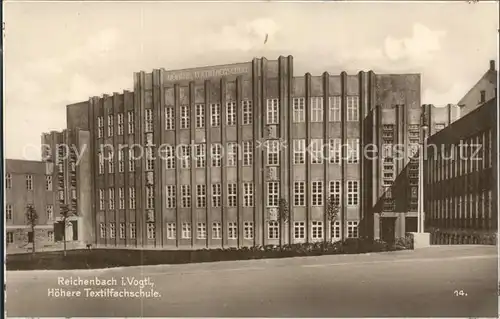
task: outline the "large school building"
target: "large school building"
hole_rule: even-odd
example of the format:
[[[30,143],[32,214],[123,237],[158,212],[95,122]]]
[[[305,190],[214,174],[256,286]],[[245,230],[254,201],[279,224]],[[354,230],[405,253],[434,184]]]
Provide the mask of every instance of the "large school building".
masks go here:
[[[73,176],[70,162],[55,173],[60,179],[60,203],[69,202],[79,213],[85,226],[81,241],[107,246],[207,248],[321,241],[363,236],[392,240],[405,234],[407,225],[415,225],[416,207],[407,204],[402,211],[389,202],[381,212],[376,209],[377,204],[409,162],[412,148],[420,142],[420,74],[378,74],[367,72],[295,76],[292,56],[270,60],[261,58],[245,63],[171,71],[161,69],[134,74],[134,90],[97,97],[67,107],[67,134],[45,134],[44,143],[52,145],[64,135],[79,142],[71,143],[87,150],[81,158],[84,164]],[[402,156],[378,155],[365,156],[366,150],[392,145],[403,145]],[[332,195],[339,208],[338,217],[331,221],[324,212]],[[290,209],[287,223],[279,223],[278,212],[284,205]],[[52,148],[51,157],[56,157],[57,150]],[[387,217],[390,223],[381,223]]]

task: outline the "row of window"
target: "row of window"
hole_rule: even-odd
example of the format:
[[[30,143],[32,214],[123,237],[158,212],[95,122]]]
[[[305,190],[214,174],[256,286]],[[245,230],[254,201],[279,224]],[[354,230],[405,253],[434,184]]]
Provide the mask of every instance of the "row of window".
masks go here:
[[[323,97],[310,97],[310,122],[322,122],[324,117],[324,106]],[[266,116],[267,124],[279,124],[279,110],[280,106],[279,99],[267,99],[266,104]],[[306,118],[306,107],[305,98],[293,98],[293,123],[300,123],[305,122]],[[329,121],[334,122],[341,121],[341,96],[333,96],[328,99]],[[347,121],[359,121],[359,96],[346,96],[347,109],[346,115]],[[252,101],[244,99],[241,103],[241,115],[242,125],[252,125],[253,110]],[[213,103],[209,105],[209,118],[211,127],[219,127],[221,124],[221,107],[220,103]],[[237,117],[236,102],[230,101],[226,103],[226,116],[225,123],[229,126],[233,126],[237,124]],[[186,105],[180,106],[179,119],[180,129],[190,129],[190,107]],[[195,122],[196,128],[204,128],[206,112],[205,104],[195,104]],[[171,106],[165,107],[165,130],[175,130],[175,109]],[[145,131],[149,132],[153,131],[153,109],[145,109]],[[124,135],[124,113],[117,113],[117,135]],[[134,115],[133,111],[128,111],[127,116],[128,134],[134,134]],[[110,114],[107,117],[108,131],[107,129],[108,138],[114,135],[114,115]],[[98,138],[104,137],[104,118],[100,115],[97,119]]]
[[[100,238],[116,238],[117,234],[116,223],[110,222],[107,228],[105,223],[100,223]],[[312,240],[318,240],[323,239],[324,233],[324,226],[323,221],[312,221],[310,231]],[[295,221],[293,225],[293,239],[305,239],[306,235],[306,222],[302,221]],[[279,239],[279,222],[270,220],[267,224],[267,231],[268,239]],[[347,221],[346,238],[356,238],[359,236],[358,231],[358,221]],[[254,225],[253,221],[243,221],[243,239],[254,239]],[[238,239],[238,227],[236,222],[228,222],[227,227],[227,239]],[[196,239],[207,239],[207,226],[205,222],[201,222],[196,224]],[[191,223],[185,222],[181,224],[181,239],[192,239],[192,234]],[[166,233],[167,239],[177,239],[177,227],[176,223],[166,223]],[[222,239],[222,226],[220,222],[213,222],[211,230],[212,239]],[[340,239],[341,235],[341,225],[339,221],[335,221],[331,223],[331,237],[334,239]],[[147,223],[146,230],[148,239],[156,239],[156,225],[153,223]],[[125,240],[127,231],[125,222],[119,222],[118,237]],[[137,234],[136,223],[129,223],[129,239],[135,239]]]
[[[26,176],[25,174],[26,189],[29,190],[33,190],[33,179],[34,181],[33,175],[29,174],[27,174]],[[45,185],[45,189],[48,191],[52,191],[53,189],[52,176],[46,174],[45,178],[46,182]],[[6,189],[11,189],[12,187],[12,175],[8,173],[5,176],[5,185]]]
[[[7,244],[11,244],[14,243],[14,233],[9,231],[7,231],[6,234],[6,242]],[[52,231],[48,231],[47,234],[47,241],[50,242],[54,242],[54,232]],[[33,237],[32,232],[29,232],[28,235],[28,242],[31,243],[33,239]]]
[[[211,193],[208,197],[207,185],[199,184],[195,186],[196,198],[196,208],[204,208],[208,206],[215,207],[220,207],[223,205],[222,200],[222,184],[216,183],[209,186],[211,189]],[[310,188],[311,206],[323,206],[327,203],[324,202],[325,187],[323,181],[312,181]],[[266,203],[267,207],[279,207],[280,189],[279,182],[267,182]],[[295,181],[293,185],[293,205],[299,207],[306,206],[306,181]],[[359,206],[359,190],[360,186],[358,180],[348,180],[346,184],[347,200],[347,206]],[[243,195],[242,207],[254,207],[254,184],[249,182],[241,184]],[[165,185],[165,204],[166,208],[176,208],[178,198],[176,190],[176,185]],[[341,205],[341,180],[329,181],[328,188],[328,193],[336,205]],[[238,187],[236,183],[228,183],[226,193],[226,203],[227,207],[237,207]],[[180,201],[179,206],[182,208],[191,208],[191,185],[180,185]],[[155,194],[153,186],[146,186],[146,209],[153,209]],[[128,199],[129,209],[136,209],[136,195],[135,188],[130,187]],[[115,209],[115,188],[109,188],[107,201],[109,210]],[[125,209],[125,188],[118,188],[118,209]],[[99,189],[99,209],[104,211],[106,202],[104,189]]]
[[[306,139],[293,139],[293,164],[298,165],[305,164],[306,156],[306,151],[310,150],[311,164],[322,164],[326,161],[332,164],[341,164],[342,147],[345,149],[348,164],[357,164],[359,161],[359,139],[347,139],[347,145],[341,146],[341,139],[330,139],[327,145],[323,144],[323,139],[312,139],[310,145],[306,148]],[[192,149],[189,145],[180,145],[178,157],[176,155],[176,147],[172,145],[163,145],[160,151],[159,157],[164,160],[166,169],[175,169],[177,158],[179,159],[181,169],[190,169],[192,158],[196,168],[203,168],[207,166],[207,144],[194,144],[194,154],[190,154]],[[253,141],[243,141],[241,149],[236,142],[227,142],[227,149],[223,150],[222,144],[214,144],[210,145],[210,167],[221,167],[223,155],[226,157],[226,166],[233,167],[237,165],[238,158],[242,158],[242,166],[249,166],[253,165]],[[268,140],[266,143],[266,162],[268,166],[278,166],[280,162],[280,154],[281,148],[279,140]],[[146,147],[146,171],[154,170],[155,157],[151,147]],[[129,171],[135,171],[135,160],[136,158],[135,149],[131,148],[128,151],[128,163]],[[118,172],[125,172],[125,164],[124,149],[118,150]],[[99,174],[104,174],[105,168],[105,162],[103,153],[98,153],[98,170]],[[115,169],[114,154],[108,154],[107,161],[108,169],[108,173],[114,173]]]
[[[13,218],[13,206],[10,204],[6,204],[5,212],[6,220],[12,220]],[[51,220],[53,220],[54,209],[53,205],[46,205],[46,211],[49,222]]]

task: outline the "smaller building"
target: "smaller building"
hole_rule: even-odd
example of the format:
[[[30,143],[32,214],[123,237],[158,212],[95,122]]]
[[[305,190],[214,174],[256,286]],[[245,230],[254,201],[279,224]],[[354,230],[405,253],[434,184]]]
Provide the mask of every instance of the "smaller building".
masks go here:
[[[5,208],[6,242],[7,252],[11,251],[31,249],[33,240],[40,245],[46,245],[54,242],[54,203],[53,182],[49,172],[51,168],[46,163],[39,161],[31,161],[10,159],[6,159],[5,164],[6,169],[5,184]],[[28,205],[33,205],[38,214],[38,224],[35,229],[35,235],[31,230],[26,217]]]
[[[498,218],[497,201],[497,100],[493,99],[473,110],[465,116],[429,138],[425,146],[424,159],[424,193],[425,231],[431,233],[433,243],[443,244],[458,243],[487,243],[494,244]]]
[[[471,112],[488,101],[492,99],[497,97],[497,78],[498,74],[495,65],[495,61],[491,59],[490,63],[489,68],[486,72],[480,79],[465,95],[458,103],[461,108],[460,117],[464,117]]]

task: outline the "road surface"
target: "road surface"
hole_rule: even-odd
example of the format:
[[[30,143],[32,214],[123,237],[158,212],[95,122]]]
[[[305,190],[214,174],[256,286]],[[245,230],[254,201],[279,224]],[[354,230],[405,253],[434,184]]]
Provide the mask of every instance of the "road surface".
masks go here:
[[[496,247],[474,246],[438,246],[419,250],[362,255],[329,256],[281,259],[121,268],[103,270],[53,271],[7,271],[7,315],[18,317],[70,316],[103,317],[121,316],[134,317],[145,316],[168,317],[423,317],[498,317],[498,260]],[[104,296],[107,291],[135,293],[141,289],[131,281],[150,278],[142,291],[152,293],[151,298],[137,298],[133,296],[118,298]],[[105,287],[87,286],[68,286],[61,281],[71,278],[109,280],[115,279]],[[75,293],[80,291],[80,296],[64,297],[47,296],[58,288]],[[90,297],[90,289],[95,295]]]

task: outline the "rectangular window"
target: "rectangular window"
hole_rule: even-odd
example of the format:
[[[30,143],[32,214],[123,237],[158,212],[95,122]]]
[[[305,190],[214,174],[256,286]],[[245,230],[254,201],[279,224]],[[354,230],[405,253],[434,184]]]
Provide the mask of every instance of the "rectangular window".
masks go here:
[[[347,162],[349,164],[354,164],[358,163],[359,159],[359,139],[347,139],[348,146],[347,153],[348,151]]]
[[[310,100],[311,106],[310,104],[311,114],[311,122],[322,122],[323,120],[323,98],[321,97],[311,97]]]
[[[104,211],[105,207],[104,190],[103,189],[99,189],[99,209]]]
[[[148,171],[154,171],[154,165],[155,161],[154,160],[154,156],[152,147],[146,147],[146,155],[145,153],[146,161],[146,165],[145,170]]]
[[[357,96],[347,96],[346,100],[347,104],[347,121],[358,121],[359,119],[359,97]]]
[[[180,153],[181,159],[180,157],[181,167],[183,169],[189,169],[190,167],[191,158],[190,153],[190,147],[187,145],[181,145],[181,155]]]
[[[278,239],[279,237],[279,226],[277,221],[269,221],[268,224],[268,239]]]
[[[252,141],[246,141],[244,142],[243,143],[243,166],[252,166],[253,164],[253,145]]]
[[[113,136],[114,132],[114,116],[112,115],[108,115],[108,137],[109,137]]]
[[[108,156],[109,156],[108,163],[108,172],[109,174],[113,174],[114,172],[114,155],[111,151]]]
[[[303,181],[295,181],[294,184],[294,206],[305,206],[305,182]]]
[[[254,192],[253,183],[243,183],[243,206],[246,207],[253,207],[254,199],[253,200]]]
[[[133,111],[129,111],[127,112],[128,122],[128,134],[134,134],[134,115]]]
[[[185,221],[182,225],[182,238],[185,239],[190,239],[191,237],[191,224],[186,222]]]
[[[305,239],[305,222],[301,221],[295,221],[294,224],[294,239]]]
[[[341,239],[341,230],[340,223],[339,221],[335,221],[331,223],[331,237],[332,241],[337,241]]]
[[[189,129],[190,125],[190,120],[189,107],[187,106],[181,106],[180,113],[180,129]]]
[[[267,207],[278,207],[279,203],[279,183],[277,182],[267,182]]]
[[[154,207],[154,186],[149,185],[147,186],[146,187],[146,209],[153,209]]]
[[[341,140],[337,138],[333,139],[330,139],[329,144],[330,147],[329,152],[330,153],[329,160],[331,164],[340,164],[341,152]]]
[[[26,175],[26,189],[29,190],[33,190],[33,176],[31,175]]]
[[[294,139],[293,142],[293,163],[296,165],[305,164],[306,148],[306,140],[304,139]]]
[[[219,222],[213,222],[212,225],[212,239],[221,239],[221,223]]]
[[[6,232],[6,242],[7,244],[11,244],[14,243],[14,237],[12,232]]]
[[[341,96],[331,96],[333,97],[329,97],[329,121],[332,122],[340,122],[341,120]]]
[[[200,239],[206,239],[207,232],[206,231],[206,224],[204,223],[198,223],[197,226],[197,238]]]
[[[236,222],[229,222],[228,225],[228,239],[237,239],[238,236],[237,231],[237,226]]]
[[[175,115],[174,108],[172,107],[166,107],[165,110],[165,129],[168,130],[175,130]]]
[[[312,185],[311,194],[312,192],[311,201],[311,205],[314,206],[323,206],[323,181],[312,181]]]
[[[318,240],[323,238],[323,222],[321,221],[312,221],[312,232],[311,232],[313,241],[314,240]]]
[[[235,183],[231,183],[227,184],[227,203],[228,207],[236,207],[237,205],[237,184]]]
[[[136,224],[134,223],[130,223],[130,237],[131,239],[135,239],[136,237]]]
[[[120,173],[123,173],[124,171],[124,153],[122,149],[120,149],[118,153],[118,168]]]
[[[293,98],[293,122],[296,123],[301,123],[305,122],[305,98],[301,97],[299,98]]]
[[[114,210],[115,208],[115,195],[113,187],[108,189],[109,198],[108,207],[110,210]]]
[[[243,100],[242,103],[242,124],[244,125],[248,125],[252,124],[252,114],[253,116],[252,101],[250,100]]]
[[[52,177],[53,176],[47,175],[46,176],[46,189],[47,191],[51,191],[53,190]]]
[[[47,219],[50,221],[52,221],[54,217],[54,209],[53,205],[47,205],[46,208],[47,215]]]
[[[312,139],[311,142],[311,164],[322,164],[324,155],[323,152],[323,139]]]
[[[341,181],[339,180],[332,180],[334,181],[330,181],[329,189],[330,191],[330,197],[328,198],[332,198],[333,197],[335,205],[340,206],[341,200]]]
[[[151,109],[146,109],[145,112],[145,132],[152,132],[153,130],[153,110]]]
[[[221,119],[220,112],[220,104],[216,103],[212,103],[210,107],[211,113],[211,126],[214,127],[219,127],[220,125],[220,117]]]
[[[155,239],[156,236],[155,225],[154,223],[147,223],[147,238],[150,239]]]
[[[359,203],[359,181],[355,181],[349,180],[351,181],[347,181],[347,205],[350,206],[357,206]]]
[[[226,122],[228,126],[232,126],[236,125],[236,102],[227,102],[226,105]]]
[[[174,223],[167,223],[167,239],[176,239],[176,224]]]
[[[205,105],[203,104],[196,104],[196,128],[204,128],[205,126]]]
[[[190,185],[181,185],[182,208],[190,208],[191,206],[191,196]]]
[[[279,100],[277,99],[267,99],[267,124],[279,124]]]
[[[124,118],[123,113],[118,113],[120,114],[117,114],[118,127],[117,128],[117,135],[122,136],[124,132]]]
[[[227,161],[226,165],[230,167],[232,167],[236,166],[238,157],[238,144],[233,142],[229,142],[228,144],[227,142]]]
[[[126,224],[123,222],[122,221],[119,225],[120,229],[119,227],[119,235],[120,239],[124,239],[125,238],[126,228]]]
[[[115,238],[116,236],[116,229],[115,224],[116,223],[112,222],[110,223],[109,224],[110,234],[110,238]]]
[[[211,152],[210,156],[211,156],[212,167],[221,167],[222,163],[222,145],[220,144],[212,144],[211,147]]]
[[[98,138],[102,138],[104,134],[104,120],[102,116],[98,116],[97,118],[98,130]]]
[[[196,168],[204,168],[206,165],[206,145],[204,144],[196,144],[195,147],[195,164]]]
[[[128,166],[129,172],[134,172],[135,170],[135,158],[134,149],[130,148],[128,151]]]
[[[197,193],[197,208],[205,208],[206,206],[206,185],[196,185]]]
[[[106,225],[104,223],[100,223],[100,237],[102,238],[106,238]]]
[[[175,208],[176,206],[176,192],[175,185],[166,185],[166,208]]]
[[[119,187],[121,188],[118,189],[119,193],[119,209],[125,209],[125,199],[124,188]]]
[[[245,222],[244,223],[244,239],[253,239],[253,232],[254,234],[253,227],[253,222],[251,221],[247,221]]]
[[[13,216],[13,210],[12,205],[8,204],[6,206],[6,220],[12,220]]]
[[[221,184],[219,183],[217,184],[212,184],[212,207],[220,207],[221,205]]]
[[[129,208],[131,209],[135,209],[136,205],[135,190],[135,188],[131,187],[129,189]]]
[[[347,224],[347,238],[358,238],[358,221],[348,221]]]
[[[270,166],[275,166],[279,165],[279,141],[277,140],[268,140],[266,149],[267,149],[267,164]]]
[[[11,174],[6,174],[6,178],[5,183],[7,189],[13,188],[12,187],[12,178]]]

